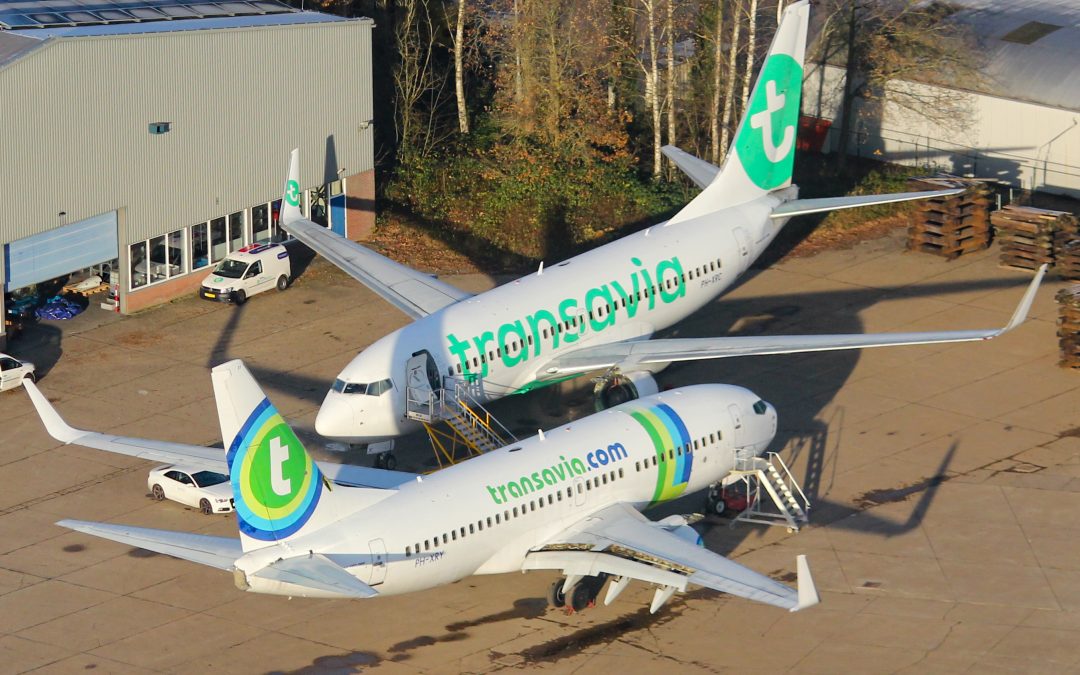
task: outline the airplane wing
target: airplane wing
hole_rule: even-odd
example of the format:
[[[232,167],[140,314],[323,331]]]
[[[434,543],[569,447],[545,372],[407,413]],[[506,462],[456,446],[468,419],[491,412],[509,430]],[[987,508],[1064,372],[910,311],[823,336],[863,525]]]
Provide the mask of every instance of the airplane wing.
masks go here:
[[[437,280],[432,276],[409,268],[339,235],[303,217],[293,190],[299,185],[298,178],[299,150],[295,149],[291,152],[289,170],[279,223],[288,233],[328,260],[413,319],[422,318],[452,304],[471,297],[469,293]]]
[[[668,531],[661,524],[650,521],[627,504],[620,503],[603,509],[559,534],[527,554],[523,569],[560,569],[569,579],[605,573],[620,578],[609,590],[604,604],[609,604],[630,578],[681,591],[690,583],[793,611],[804,609],[819,601],[804,557],[799,564],[799,589],[793,589]],[[659,608],[655,600],[652,612]]]
[[[160,463],[182,464],[219,473],[229,474],[225,451],[222,447],[210,447],[106,434],[74,428],[67,424],[44,395],[33,382],[26,380],[24,386],[49,435],[61,442],[125,455]],[[391,489],[416,479],[417,474],[329,462],[316,462],[324,476],[331,482],[346,486]]]
[[[1045,263],[1037,272],[1007,325],[999,329],[896,333],[768,336],[661,339],[618,342],[580,348],[555,357],[538,371],[537,379],[546,380],[573,374],[615,367],[625,370],[634,370],[636,366],[692,360],[869,348],[878,347],[990,340],[1012,330],[1024,321],[1046,270]]]
[[[235,563],[243,554],[239,538],[221,537],[104,523],[65,519],[57,522],[56,524],[73,530],[220,569],[230,571]]]

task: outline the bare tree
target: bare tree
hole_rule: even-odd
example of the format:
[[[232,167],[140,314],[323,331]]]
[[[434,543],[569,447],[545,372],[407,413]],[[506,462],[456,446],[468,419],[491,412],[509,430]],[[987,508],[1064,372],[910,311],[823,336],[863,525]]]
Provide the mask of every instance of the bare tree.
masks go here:
[[[436,23],[433,19],[429,0],[399,0],[400,13],[396,33],[396,41],[400,59],[394,77],[397,94],[397,107],[395,122],[398,138],[398,154],[400,159],[407,161],[412,158],[426,156],[443,137],[438,121],[447,79],[438,75],[433,65],[436,41]]]
[[[667,67],[666,72],[667,76],[665,105],[667,116],[667,128],[668,134],[667,143],[674,145],[676,141],[676,117],[675,94],[676,87],[675,64],[676,60],[675,47],[675,33],[674,10],[675,0],[667,0],[665,26],[667,53]],[[671,178],[671,168],[669,164],[669,181]]]
[[[898,0],[891,2],[872,2],[856,0],[833,0],[827,7],[827,20],[818,58],[824,62],[834,61],[844,63],[845,78],[838,129],[839,137],[836,161],[840,167],[845,164],[855,115],[855,100],[862,100],[880,105],[886,98],[891,105],[917,114],[945,128],[962,129],[971,117],[971,96],[955,88],[955,82],[963,82],[966,89],[977,89],[982,81],[978,52],[972,46],[973,38],[959,23],[947,20],[956,7],[947,3]],[[901,86],[901,82],[926,84],[931,86]]]
[[[454,60],[454,73],[458,123],[460,134],[469,134],[469,120],[464,85],[465,20],[466,14],[466,0],[458,0],[457,4],[456,21],[452,37]]]
[[[716,13],[714,30],[712,35],[713,47],[713,87],[709,113],[710,129],[710,158],[715,165],[720,163],[720,111],[722,60],[722,35],[724,4],[724,0],[716,0]]]
[[[734,87],[739,39],[741,25],[742,1],[738,0],[732,16],[732,37],[729,49],[727,72],[727,80],[724,97],[724,105],[721,126],[721,153],[720,162],[726,155],[729,141],[730,125],[732,114]]]
[[[756,39],[756,28],[757,0],[750,0],[748,15],[747,40],[746,55],[742,84],[741,105],[741,109],[745,111],[749,95],[751,78],[755,59]]]

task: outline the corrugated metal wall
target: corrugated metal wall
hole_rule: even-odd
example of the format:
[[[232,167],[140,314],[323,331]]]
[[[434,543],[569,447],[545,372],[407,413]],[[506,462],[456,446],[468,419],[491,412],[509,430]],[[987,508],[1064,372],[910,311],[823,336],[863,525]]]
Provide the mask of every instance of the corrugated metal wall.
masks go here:
[[[58,212],[66,212],[66,222],[126,207],[121,223],[121,244],[153,236],[281,196],[289,150],[301,147],[301,180],[305,188],[335,180],[339,168],[347,176],[373,167],[372,130],[361,128],[372,118],[370,33],[373,23],[367,19],[302,25],[61,39],[0,70],[0,181],[6,192],[4,215],[0,219],[0,241],[11,241],[59,226]],[[171,122],[170,133],[150,135],[149,123]]]

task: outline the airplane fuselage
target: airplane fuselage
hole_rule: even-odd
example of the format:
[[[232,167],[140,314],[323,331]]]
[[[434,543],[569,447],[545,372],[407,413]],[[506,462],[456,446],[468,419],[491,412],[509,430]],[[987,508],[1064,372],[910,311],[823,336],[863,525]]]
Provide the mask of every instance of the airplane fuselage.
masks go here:
[[[703,489],[731,472],[737,456],[760,455],[776,433],[776,411],[747,389],[730,385],[695,385],[633,401],[452,467],[378,495],[384,498],[311,535],[290,540],[287,547],[291,552],[317,550],[384,595],[411,592],[446,584],[474,574],[495,574],[521,570],[526,553],[586,516],[618,502],[627,502],[639,510]],[[311,597],[335,597],[332,592],[323,593],[249,575],[247,581],[253,591]],[[239,569],[252,573],[283,554],[277,546],[252,551],[235,563]],[[345,506],[351,501],[350,488],[336,486],[327,496]]]
[[[582,346],[646,338],[694,313],[729,288],[770,243],[784,223],[768,217],[782,196],[767,196],[707,217],[669,227],[659,224],[450,306],[395,331],[363,350],[343,371],[322,405],[315,425],[320,435],[359,444],[416,431],[418,424],[406,418],[406,364],[412,355],[426,351],[433,359],[440,375],[477,381],[482,402],[538,387],[545,363],[556,356]],[[390,390],[377,396],[345,393],[346,383],[368,383],[388,380],[394,384]]]

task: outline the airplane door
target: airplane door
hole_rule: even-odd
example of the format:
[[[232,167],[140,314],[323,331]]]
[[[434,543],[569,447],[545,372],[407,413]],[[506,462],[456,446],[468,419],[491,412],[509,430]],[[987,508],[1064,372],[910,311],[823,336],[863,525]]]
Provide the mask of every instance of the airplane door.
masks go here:
[[[741,227],[734,227],[733,234],[739,256],[738,263],[740,271],[744,271],[749,267],[750,259],[750,239],[746,230]]]
[[[409,358],[406,365],[406,386],[407,412],[422,419],[430,418],[432,414],[431,407],[434,392],[439,386],[439,377],[438,368],[429,352],[423,350],[416,353]]]
[[[573,486],[574,492],[574,500],[575,506],[583,506],[586,502],[586,490],[584,484],[584,480],[579,477],[574,480]]]
[[[744,443],[742,417],[740,408],[734,404],[730,404],[728,408],[733,424],[733,443],[736,450],[742,448]]]
[[[369,542],[372,557],[369,584],[374,585],[383,583],[386,575],[387,561],[386,548],[383,539],[374,539]]]

